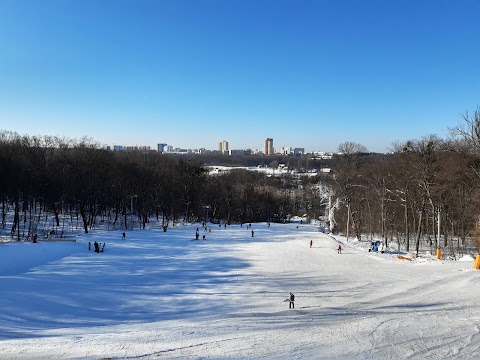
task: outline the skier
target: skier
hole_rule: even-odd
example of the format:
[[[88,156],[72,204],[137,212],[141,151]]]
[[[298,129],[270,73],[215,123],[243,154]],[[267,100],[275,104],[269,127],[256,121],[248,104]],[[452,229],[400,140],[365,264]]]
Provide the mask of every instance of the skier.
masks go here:
[[[342,248],[340,244],[339,244],[337,252],[339,253],[337,254],[341,254]]]
[[[294,308],[294,301],[295,297],[293,293],[290,292],[289,301],[289,309]]]
[[[254,237],[254,231],[252,229],[251,234],[251,236]]]
[[[312,248],[313,242],[313,240],[311,240],[310,243],[310,248]]]
[[[122,239],[125,239],[126,235],[126,233],[124,232],[122,232]]]

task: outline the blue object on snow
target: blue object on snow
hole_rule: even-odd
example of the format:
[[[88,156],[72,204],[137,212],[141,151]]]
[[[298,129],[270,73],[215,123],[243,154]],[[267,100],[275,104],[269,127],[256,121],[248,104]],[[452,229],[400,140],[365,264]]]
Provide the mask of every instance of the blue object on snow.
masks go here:
[[[380,246],[381,242],[382,241],[376,241],[371,243],[371,247],[369,251],[378,252],[378,247]]]

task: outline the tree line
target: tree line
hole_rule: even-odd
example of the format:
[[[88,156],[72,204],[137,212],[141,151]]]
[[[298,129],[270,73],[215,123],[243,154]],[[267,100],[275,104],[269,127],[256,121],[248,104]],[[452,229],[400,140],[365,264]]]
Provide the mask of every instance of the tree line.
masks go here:
[[[348,142],[338,147],[341,154],[336,156],[333,162],[334,176],[329,180],[335,194],[333,203],[338,210],[332,226],[340,228],[348,237],[360,239],[365,236],[370,238],[379,237],[388,245],[393,243],[401,249],[418,253],[420,248],[442,248],[451,255],[467,253],[472,245],[480,249],[479,197],[480,185],[480,111],[478,108],[473,115],[464,114],[460,125],[450,129],[450,138],[446,140],[431,134],[421,139],[393,144],[393,152],[387,155],[371,156],[362,145]]]
[[[63,228],[62,219],[69,218],[69,223],[78,223],[86,233],[100,222],[108,221],[113,226],[130,229],[135,221],[143,229],[153,216],[167,226],[180,221],[248,222],[273,220],[283,218],[292,211],[288,194],[278,189],[285,188],[285,179],[268,178],[260,174],[238,169],[220,176],[208,176],[208,171],[199,160],[178,156],[166,155],[155,152],[129,151],[115,152],[104,148],[90,139],[75,140],[49,136],[24,136],[5,131],[0,133],[0,174],[1,228],[18,240],[30,240],[40,229],[62,234]],[[53,223],[45,225],[45,217],[53,216]],[[8,214],[13,214],[12,220],[8,222]]]
[[[464,114],[462,124],[451,130],[451,138],[447,140],[431,135],[415,140],[394,144],[390,154],[372,154],[362,145],[351,142],[340,144],[337,155],[327,164],[332,170],[312,177],[292,173],[281,176],[272,176],[240,169],[213,176],[209,175],[203,158],[168,155],[155,152],[130,151],[116,152],[105,149],[90,139],[73,140],[47,136],[23,136],[9,132],[0,132],[0,174],[1,228],[18,240],[30,240],[47,215],[53,219],[48,229],[62,230],[61,220],[67,217],[87,232],[101,221],[125,229],[131,228],[134,222],[142,229],[154,217],[165,226],[180,221],[208,221],[228,223],[240,223],[262,221],[288,221],[289,216],[298,215],[321,220],[332,232],[340,232],[351,238],[370,240],[381,238],[387,246],[418,253],[420,249],[440,246],[453,255],[468,252],[472,245],[480,247],[479,199],[480,181],[480,109],[472,115]],[[297,169],[308,169],[310,158],[290,159]],[[7,222],[8,214],[13,214],[12,220]]]

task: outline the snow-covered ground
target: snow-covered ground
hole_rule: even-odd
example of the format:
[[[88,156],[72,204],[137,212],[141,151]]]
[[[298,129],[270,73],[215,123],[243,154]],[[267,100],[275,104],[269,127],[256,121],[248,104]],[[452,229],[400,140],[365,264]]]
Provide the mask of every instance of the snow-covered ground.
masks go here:
[[[412,261],[398,259],[395,253],[370,253],[357,242],[350,242],[321,233],[316,226],[304,224],[264,224],[253,224],[254,238],[246,225],[211,226],[212,232],[205,232],[198,224],[170,227],[167,232],[155,229],[129,231],[123,241],[119,231],[97,231],[77,237],[76,242],[0,243],[0,359],[341,359],[480,359],[480,270],[473,270],[473,258],[465,257],[465,261],[435,260],[428,256]],[[104,253],[88,251],[88,241],[106,243]],[[295,293],[295,309],[290,309],[286,300],[290,292]],[[196,226],[200,228],[200,240],[194,242]],[[343,254],[337,254],[338,243],[342,243]]]
[[[237,166],[206,166],[209,172],[209,175],[215,175],[224,174],[230,171],[235,169],[237,170],[241,169],[246,170],[253,171],[265,174],[268,176],[280,176],[288,174],[296,175],[309,176],[316,176],[318,171],[314,170],[303,172],[299,172],[295,170],[291,170],[285,167],[282,163],[278,168],[274,169],[266,166],[253,166],[249,167]],[[328,168],[323,168],[319,171],[322,173],[328,173],[332,170]]]

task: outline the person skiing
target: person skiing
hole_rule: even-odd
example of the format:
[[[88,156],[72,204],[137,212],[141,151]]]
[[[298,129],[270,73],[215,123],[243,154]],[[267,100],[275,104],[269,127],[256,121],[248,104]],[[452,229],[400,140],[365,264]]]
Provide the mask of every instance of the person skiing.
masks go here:
[[[295,297],[293,293],[290,292],[289,301],[289,309],[294,308],[294,301]]]
[[[310,243],[310,248],[312,248],[313,242],[313,240],[311,240]]]
[[[337,252],[339,253],[337,254],[341,254],[342,248],[340,244],[339,244]]]

